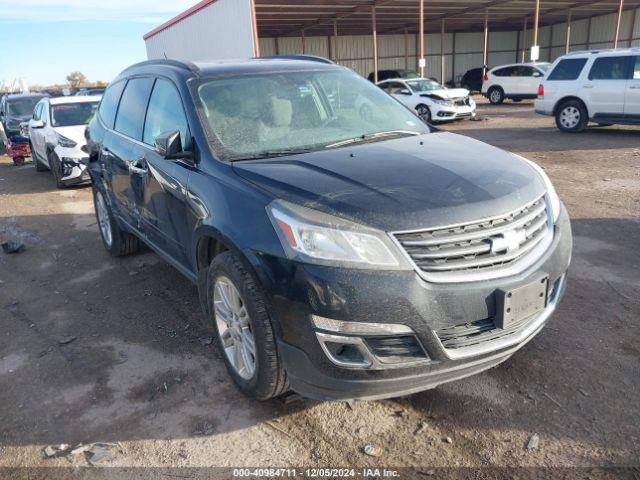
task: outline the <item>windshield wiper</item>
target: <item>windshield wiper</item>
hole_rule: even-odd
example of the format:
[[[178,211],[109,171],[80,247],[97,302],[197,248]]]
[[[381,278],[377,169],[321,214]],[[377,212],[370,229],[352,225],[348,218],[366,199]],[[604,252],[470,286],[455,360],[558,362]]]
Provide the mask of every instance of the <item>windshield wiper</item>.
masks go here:
[[[288,148],[286,149],[281,149],[267,150],[260,152],[244,155],[234,156],[229,158],[230,161],[237,161],[258,159],[262,159],[278,157],[283,156],[300,154],[312,152],[313,150],[309,148]]]
[[[331,144],[325,146],[325,148],[335,148],[354,143],[359,143],[382,138],[397,136],[416,136],[421,134],[418,132],[406,130],[393,130],[389,131],[375,133],[371,134],[364,134],[360,136]]]

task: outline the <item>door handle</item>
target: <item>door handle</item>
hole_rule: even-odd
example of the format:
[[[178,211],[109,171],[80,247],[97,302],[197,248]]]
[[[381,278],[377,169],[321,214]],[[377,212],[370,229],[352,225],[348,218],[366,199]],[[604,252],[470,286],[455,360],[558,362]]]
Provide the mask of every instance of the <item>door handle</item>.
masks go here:
[[[631,85],[630,88],[631,89],[640,89],[640,84],[633,84],[635,85]]]
[[[583,88],[587,89],[591,89],[594,88],[593,85],[584,85]]]

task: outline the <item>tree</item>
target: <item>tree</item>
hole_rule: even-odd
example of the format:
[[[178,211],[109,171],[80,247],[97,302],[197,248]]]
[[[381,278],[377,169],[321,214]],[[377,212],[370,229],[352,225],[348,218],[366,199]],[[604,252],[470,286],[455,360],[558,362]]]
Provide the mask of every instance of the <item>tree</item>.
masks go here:
[[[71,88],[78,88],[85,84],[87,80],[86,76],[82,73],[78,71],[75,71],[67,75],[66,79],[69,84]]]

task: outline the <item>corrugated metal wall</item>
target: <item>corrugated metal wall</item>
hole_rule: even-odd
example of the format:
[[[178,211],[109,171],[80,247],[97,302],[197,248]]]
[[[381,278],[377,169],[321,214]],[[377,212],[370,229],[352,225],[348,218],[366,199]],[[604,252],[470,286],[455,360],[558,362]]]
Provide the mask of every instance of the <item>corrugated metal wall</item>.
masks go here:
[[[470,69],[482,66],[483,32],[460,33],[445,33],[445,79],[450,80]],[[570,50],[580,50],[612,47],[616,20],[616,13],[572,22]],[[413,34],[401,35],[378,35],[379,69],[401,68],[417,69],[417,35]],[[522,30],[515,32],[490,32],[488,65],[493,66],[520,61],[523,47],[527,46],[525,57],[528,62],[530,56],[529,49],[533,38],[530,27],[525,34]],[[371,35],[357,36],[339,36],[338,59],[340,63],[365,76],[373,70]],[[540,28],[538,37],[541,48],[541,61],[552,61],[565,53],[566,37],[566,22]],[[640,46],[640,9],[624,11],[620,29],[619,47]],[[278,50],[274,38],[260,38],[261,55],[302,53],[302,39],[296,36],[277,39]],[[440,79],[440,34],[425,34],[426,75]],[[327,57],[334,51],[333,38],[323,37],[305,37],[305,53]]]
[[[254,56],[250,0],[219,0],[205,8],[151,37],[146,40],[147,55],[149,59],[164,58],[172,58],[196,61],[201,60],[212,60],[226,58],[246,58]]]

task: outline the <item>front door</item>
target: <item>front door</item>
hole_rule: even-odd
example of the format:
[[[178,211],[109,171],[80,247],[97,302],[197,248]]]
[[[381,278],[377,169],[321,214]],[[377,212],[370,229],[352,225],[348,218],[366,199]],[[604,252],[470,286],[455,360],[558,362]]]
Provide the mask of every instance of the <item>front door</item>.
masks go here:
[[[142,135],[147,104],[154,80],[152,77],[138,77],[128,81],[121,98],[115,121],[114,130],[106,133],[103,142],[103,147],[100,153],[102,159],[109,174],[107,179],[110,183],[113,196],[111,203],[112,207],[116,212],[129,226],[138,230],[140,234],[145,235],[141,218],[141,205],[143,204],[144,180],[138,173],[146,152],[146,148],[142,142]]]
[[[625,96],[625,108],[624,110],[625,116],[635,120],[640,121],[640,55],[634,57],[633,64],[632,78],[627,83],[627,88]]]
[[[629,62],[632,57],[628,56],[604,56],[596,59],[593,63],[587,79],[580,88],[580,96],[584,98],[591,109],[589,113],[591,117],[621,117],[624,113],[625,94],[629,75]]]
[[[142,220],[149,239],[156,246],[184,265],[188,265],[188,250],[190,234],[190,217],[185,198],[185,194],[192,165],[187,161],[166,159],[155,151],[154,145],[157,137],[168,132],[179,131],[184,151],[190,149],[191,142],[190,131],[179,92],[170,80],[159,78],[155,83],[148,106],[143,137],[143,143],[148,146],[145,149],[145,167],[147,171],[143,180],[143,201],[141,205]]]

